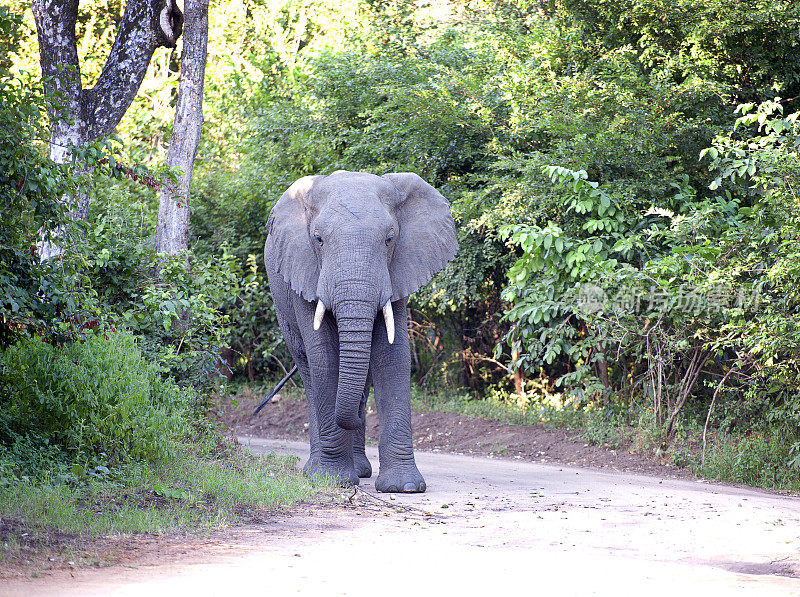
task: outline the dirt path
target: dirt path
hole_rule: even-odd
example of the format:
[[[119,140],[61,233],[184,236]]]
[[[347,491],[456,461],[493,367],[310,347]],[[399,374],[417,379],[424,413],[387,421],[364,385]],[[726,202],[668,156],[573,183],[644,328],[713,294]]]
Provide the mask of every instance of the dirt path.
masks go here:
[[[440,451],[460,454],[509,458],[541,463],[556,463],[582,467],[649,474],[664,477],[691,478],[691,472],[686,468],[677,468],[631,452],[631,438],[620,440],[617,450],[588,444],[581,431],[529,425],[514,425],[491,420],[452,413],[431,411],[433,412],[412,412],[413,437],[415,450]],[[239,396],[238,403],[220,406],[220,418],[237,435],[308,441],[308,411],[305,399],[285,398],[266,406],[255,419],[251,415],[260,397],[252,395]],[[379,435],[378,415],[368,407],[366,432],[368,441],[377,442]]]
[[[449,454],[419,452],[417,461],[429,485],[428,493],[393,497],[375,493],[370,479],[353,496],[353,505],[317,508],[264,525],[251,527],[240,541],[169,564],[154,564],[134,569],[80,570],[66,576],[10,584],[0,589],[2,595],[226,595],[259,593],[277,595],[523,594],[592,595],[799,595],[800,587],[800,499],[745,489],[690,481]],[[303,442],[241,438],[255,452],[274,450],[306,457],[307,447]],[[377,464],[375,451],[369,448],[370,457]]]

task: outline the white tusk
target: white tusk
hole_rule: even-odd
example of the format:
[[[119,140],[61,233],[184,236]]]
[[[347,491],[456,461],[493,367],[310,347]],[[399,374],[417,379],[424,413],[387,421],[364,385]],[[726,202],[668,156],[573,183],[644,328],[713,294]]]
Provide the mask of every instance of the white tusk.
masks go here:
[[[317,303],[313,324],[313,329],[317,330],[320,328],[326,309],[321,299]]]
[[[392,308],[391,301],[387,301],[383,308],[383,314],[385,322],[387,333],[388,341],[391,345],[394,342],[395,330],[393,314]]]

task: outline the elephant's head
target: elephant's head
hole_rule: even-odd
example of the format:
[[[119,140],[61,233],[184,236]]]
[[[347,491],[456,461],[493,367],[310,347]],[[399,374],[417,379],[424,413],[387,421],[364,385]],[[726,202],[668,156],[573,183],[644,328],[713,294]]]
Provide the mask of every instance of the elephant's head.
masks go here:
[[[359,424],[358,410],[369,366],[373,325],[378,310],[382,308],[389,342],[394,342],[394,323],[391,302],[408,296],[430,280],[456,253],[458,246],[448,200],[414,173],[387,174],[381,177],[370,174],[339,171],[329,176],[309,176],[296,181],[273,207],[268,223],[269,234],[265,251],[272,254],[279,272],[292,289],[306,300],[317,304],[313,327],[319,329],[327,309],[335,316],[339,337],[339,377],[336,402],[336,421],[343,429],[355,429]]]

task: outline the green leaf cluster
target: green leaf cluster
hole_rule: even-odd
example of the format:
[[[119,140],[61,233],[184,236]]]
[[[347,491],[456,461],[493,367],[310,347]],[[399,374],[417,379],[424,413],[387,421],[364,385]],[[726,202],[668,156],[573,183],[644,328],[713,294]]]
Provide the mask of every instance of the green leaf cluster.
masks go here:
[[[192,390],[179,388],[175,383],[163,378],[158,367],[146,361],[131,333],[113,332],[106,335],[93,335],[82,341],[58,348],[37,338],[23,340],[5,350],[0,359],[0,469],[14,477],[37,475],[72,474],[76,479],[90,473],[96,476],[109,474],[109,469],[134,462],[158,462],[172,456],[177,444],[188,439],[191,432],[187,413],[197,397]]]

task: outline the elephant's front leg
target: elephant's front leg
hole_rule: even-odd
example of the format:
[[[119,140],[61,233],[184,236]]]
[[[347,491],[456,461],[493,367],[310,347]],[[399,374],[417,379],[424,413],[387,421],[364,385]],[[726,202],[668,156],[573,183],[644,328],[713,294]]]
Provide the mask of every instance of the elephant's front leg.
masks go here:
[[[333,394],[315,396],[313,390],[308,392],[309,414],[309,425],[311,449],[310,456],[302,471],[307,474],[316,474],[320,469],[320,456],[322,452],[320,436],[319,414],[321,410],[327,412],[328,407],[319,403],[328,400],[335,400],[335,387]],[[372,466],[366,455],[365,448],[366,405],[372,381],[368,379],[360,405],[359,414],[361,421],[361,427],[344,433],[350,436],[350,444],[352,451],[353,466],[356,474],[359,478],[370,478],[372,474]],[[329,445],[336,445],[337,438],[329,438]],[[312,387],[311,383],[307,383],[307,387]],[[324,375],[324,371],[320,371],[320,375]]]
[[[324,476],[334,479],[338,484],[356,485],[360,482],[354,466],[353,451],[353,432],[344,430],[336,424],[335,405],[338,376],[338,353],[335,332],[331,325],[323,325],[321,329],[307,338],[306,344],[311,380],[311,393],[309,401],[309,422],[316,430],[316,434],[312,428],[312,448],[317,447],[316,454],[312,455],[305,470],[307,474]]]
[[[360,479],[355,469],[353,454],[353,432],[342,429],[336,424],[335,413],[336,379],[330,379],[330,372],[321,366],[317,372],[312,364],[312,396],[309,407],[314,410],[312,416],[318,431],[318,442],[319,449],[317,457],[309,460],[307,474],[327,476],[333,478],[338,484],[357,485]]]
[[[382,315],[377,318],[373,330],[371,369],[380,426],[379,455],[380,469],[375,485],[377,491],[412,493],[426,491],[426,484],[415,463],[412,440],[410,394],[410,351],[407,330],[406,299],[392,303],[396,332],[394,344],[389,344]]]

